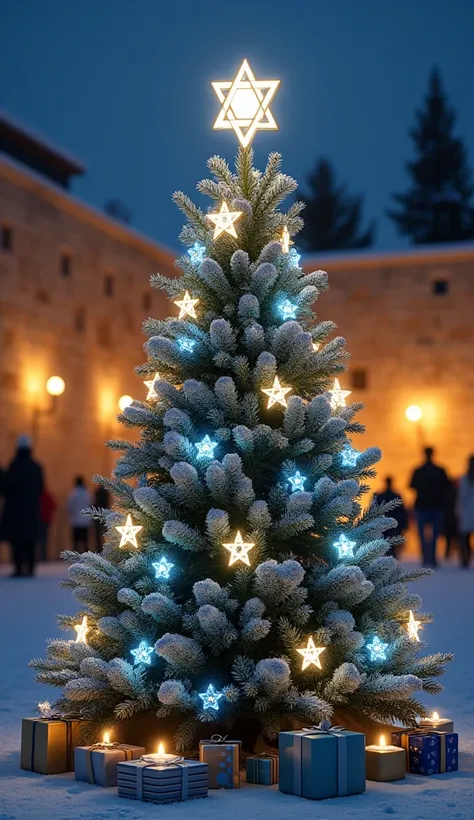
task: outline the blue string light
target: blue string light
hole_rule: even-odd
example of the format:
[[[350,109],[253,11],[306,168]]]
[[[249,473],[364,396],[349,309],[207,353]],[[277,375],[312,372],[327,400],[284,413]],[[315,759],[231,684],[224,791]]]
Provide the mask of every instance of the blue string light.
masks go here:
[[[370,661],[382,661],[386,660],[386,651],[389,645],[380,640],[378,636],[374,636],[372,640],[371,644],[367,644],[367,648],[370,653]]]
[[[199,697],[203,700],[203,709],[206,710],[212,709],[217,711],[219,708],[219,700],[223,697],[222,693],[217,691],[211,683],[209,685],[205,693],[199,693]]]
[[[289,477],[288,480],[292,486],[291,485],[292,492],[300,491],[304,491],[304,485],[307,479],[298,470],[294,475]]]
[[[197,458],[214,458],[214,449],[218,443],[214,441],[213,442],[207,434],[201,442],[196,443],[195,446],[197,448],[198,452]]]
[[[182,338],[178,340],[178,345],[181,350],[188,352],[192,352],[196,342],[193,340],[185,338]]]
[[[285,299],[280,305],[280,312],[282,316],[285,320],[297,318],[296,317],[297,306],[288,299]]]
[[[333,546],[337,549],[339,558],[353,557],[353,552],[356,542],[351,540],[343,533],[341,533],[338,539],[334,542]]]
[[[153,562],[152,565],[155,570],[155,577],[158,579],[163,579],[167,580],[169,578],[170,572],[174,565],[174,564],[168,561],[166,557],[162,556],[159,562]]]
[[[204,245],[196,241],[188,250],[188,253],[190,257],[192,264],[198,264],[202,262],[205,256],[206,249]]]
[[[136,649],[132,649],[130,653],[134,656],[134,665],[137,665],[141,663],[148,665],[152,664],[151,663],[151,656],[154,650],[153,647],[149,646],[145,641],[141,641],[139,645]]]
[[[288,259],[289,261],[290,267],[294,268],[298,268],[301,255],[297,252],[295,248],[291,248],[288,255]]]
[[[348,444],[346,444],[341,452],[341,457],[342,465],[346,467],[355,467],[360,453],[353,448]]]

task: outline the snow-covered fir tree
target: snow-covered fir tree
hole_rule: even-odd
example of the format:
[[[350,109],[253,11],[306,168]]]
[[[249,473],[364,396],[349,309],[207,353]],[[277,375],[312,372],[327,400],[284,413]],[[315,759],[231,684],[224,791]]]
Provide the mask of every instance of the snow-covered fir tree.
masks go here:
[[[145,321],[147,363],[137,369],[148,390],[119,417],[125,426],[139,431],[139,442],[115,441],[108,445],[120,453],[113,477],[99,479],[115,495],[115,511],[91,511],[108,528],[103,554],[63,554],[71,564],[67,583],[81,607],[77,615],[58,618],[67,639],[49,641],[46,659],[32,661],[38,680],[64,689],[56,707],[66,714],[81,714],[103,724],[155,709],[158,718],[178,718],[177,748],[189,747],[202,731],[201,723],[230,725],[239,718],[257,719],[268,739],[287,727],[312,725],[343,707],[355,716],[411,722],[424,711],[418,693],[440,691],[437,679],[450,655],[419,656],[418,628],[408,629],[411,610],[421,626],[431,618],[419,613],[420,597],[408,591],[407,583],[428,573],[425,569],[407,570],[390,555],[391,508],[363,504],[380,452],[375,448],[355,450],[356,436],[364,431],[355,417],[361,405],[347,403],[335,380],[344,373],[347,358],[342,337],[332,337],[334,324],[317,320],[313,305],[328,285],[325,272],[304,273],[290,240],[302,227],[299,202],[282,213],[280,203],[295,191],[296,181],[280,172],[280,155],[271,153],[264,173],[254,168],[251,148],[240,148],[234,173],[218,155],[207,163],[213,179],[199,182],[198,191],[214,200],[208,215],[181,192],[173,197],[188,219],[180,237],[189,250],[177,261],[181,273],[174,278],[153,275],[151,285],[168,293],[172,317],[164,321]],[[70,640],[85,615],[87,628]]]

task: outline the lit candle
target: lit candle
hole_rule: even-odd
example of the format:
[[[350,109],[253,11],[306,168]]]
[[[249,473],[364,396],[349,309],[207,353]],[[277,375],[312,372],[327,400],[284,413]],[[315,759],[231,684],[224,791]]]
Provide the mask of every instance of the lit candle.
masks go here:
[[[105,746],[113,746],[113,744],[110,740],[110,733],[109,731],[105,731],[103,737],[102,745]]]
[[[382,734],[378,744],[370,745],[366,747],[366,778],[369,780],[386,782],[404,779],[406,774],[406,753],[404,749],[390,745],[386,745],[385,738]]]
[[[454,732],[454,724],[452,720],[440,718],[438,712],[434,711],[429,718],[421,718],[419,722],[420,728],[427,729],[431,729],[438,731],[452,733]]]
[[[165,752],[163,743],[159,743],[158,746],[157,752],[152,754],[147,755],[142,758],[148,762],[153,762],[157,764],[177,759],[179,755],[166,753]]]

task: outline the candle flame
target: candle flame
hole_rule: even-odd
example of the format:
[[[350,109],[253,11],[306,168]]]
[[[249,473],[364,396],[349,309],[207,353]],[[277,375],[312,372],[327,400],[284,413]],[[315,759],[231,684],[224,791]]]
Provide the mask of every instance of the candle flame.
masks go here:
[[[163,743],[159,743],[158,746],[158,750],[157,752],[158,756],[163,757],[165,753],[164,745]]]
[[[379,746],[382,748],[386,747],[385,735],[381,735],[379,741]]]
[[[432,721],[436,722],[440,720],[438,712],[434,711],[432,714]]]
[[[109,731],[105,731],[103,737],[103,743],[105,744],[109,744],[110,742],[110,733]]]

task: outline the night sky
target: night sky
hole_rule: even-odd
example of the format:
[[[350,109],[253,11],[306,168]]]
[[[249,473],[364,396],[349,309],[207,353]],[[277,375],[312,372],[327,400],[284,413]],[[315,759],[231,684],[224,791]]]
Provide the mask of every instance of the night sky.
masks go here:
[[[467,0],[300,0],[246,0],[224,3],[193,0],[79,0],[2,0],[0,7],[0,104],[10,113],[77,155],[88,167],[87,176],[75,182],[73,192],[99,208],[108,197],[120,197],[133,212],[133,226],[175,249],[182,218],[169,198],[176,188],[191,194],[197,181],[205,175],[207,157],[217,152],[231,161],[237,148],[233,132],[211,130],[219,105],[209,81],[232,79],[243,58],[248,57],[257,79],[281,78],[281,87],[271,107],[281,131],[257,133],[254,144],[258,166],[263,167],[269,151],[278,150],[284,154],[284,170],[302,181],[318,155],[333,159],[340,179],[348,182],[351,191],[366,194],[365,218],[378,218],[377,247],[388,248],[403,244],[383,212],[389,204],[389,192],[405,187],[404,163],[412,152],[407,130],[413,122],[413,110],[424,94],[431,65],[439,63],[449,96],[460,114],[457,132],[465,138],[471,161],[474,165],[474,111],[472,85],[474,74],[474,2]]]

